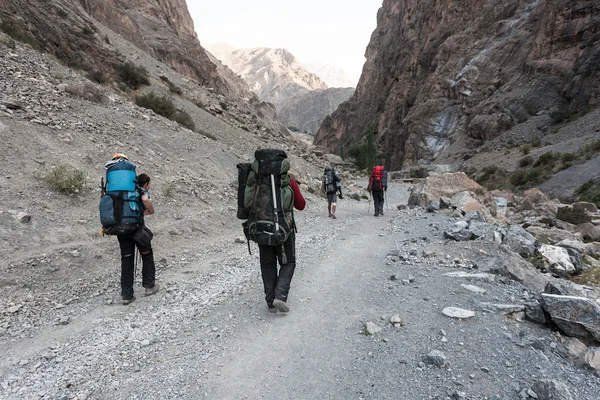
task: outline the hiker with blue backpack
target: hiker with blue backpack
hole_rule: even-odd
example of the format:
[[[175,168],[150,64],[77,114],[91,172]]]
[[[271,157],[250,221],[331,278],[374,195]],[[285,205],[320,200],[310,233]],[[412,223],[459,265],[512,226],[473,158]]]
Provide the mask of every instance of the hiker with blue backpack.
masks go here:
[[[122,304],[126,305],[132,303],[135,299],[133,287],[135,270],[135,254],[136,248],[140,252],[142,260],[142,285],[145,289],[145,296],[154,295],[159,289],[159,285],[155,283],[155,264],[151,245],[152,233],[145,225],[144,216],[154,214],[154,208],[151,201],[149,190],[151,181],[149,176],[145,174],[136,175],[134,163],[133,165],[123,153],[116,153],[111,160],[106,163],[106,182],[101,181],[102,193],[100,204],[100,217],[103,228],[103,234],[116,235],[120,246],[121,256],[121,290]]]
[[[295,240],[296,226],[292,209],[303,210],[307,204],[297,183],[289,174],[290,162],[284,150],[272,149],[260,149],[255,152],[255,160],[251,163],[238,163],[238,208],[237,217],[246,220],[242,225],[250,248],[249,241],[252,240],[258,244],[260,256],[261,274],[263,282],[266,303],[270,312],[288,312],[290,308],[287,303],[290,288],[296,265]]]

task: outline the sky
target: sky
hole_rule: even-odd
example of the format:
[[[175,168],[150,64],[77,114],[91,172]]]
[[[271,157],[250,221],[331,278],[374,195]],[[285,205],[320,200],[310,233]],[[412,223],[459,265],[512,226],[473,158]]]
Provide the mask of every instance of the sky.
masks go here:
[[[194,21],[195,29],[201,44],[227,43],[236,47],[247,48],[257,47],[284,48],[291,52],[302,62],[315,62],[332,65],[343,69],[351,80],[357,82],[363,68],[365,49],[376,26],[377,12],[384,0],[306,0],[300,1],[278,0],[238,0],[216,1],[187,0],[188,9]]]

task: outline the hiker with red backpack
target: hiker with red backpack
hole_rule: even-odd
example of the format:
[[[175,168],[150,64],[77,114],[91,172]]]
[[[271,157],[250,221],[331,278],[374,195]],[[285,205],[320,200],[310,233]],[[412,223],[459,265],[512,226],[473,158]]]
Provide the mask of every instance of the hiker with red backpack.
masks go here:
[[[380,215],[383,216],[383,208],[385,197],[385,193],[387,190],[387,172],[385,171],[383,166],[373,166],[367,190],[371,193],[373,198],[375,210],[374,216],[376,217]]]
[[[260,149],[255,152],[255,160],[251,163],[238,163],[238,207],[237,218],[247,220],[242,224],[250,249],[249,240],[256,242],[259,248],[261,271],[266,303],[270,312],[289,312],[287,301],[292,278],[295,270],[295,238],[296,226],[292,209],[304,210],[306,203],[297,183],[289,174],[290,162],[284,150],[272,149]]]

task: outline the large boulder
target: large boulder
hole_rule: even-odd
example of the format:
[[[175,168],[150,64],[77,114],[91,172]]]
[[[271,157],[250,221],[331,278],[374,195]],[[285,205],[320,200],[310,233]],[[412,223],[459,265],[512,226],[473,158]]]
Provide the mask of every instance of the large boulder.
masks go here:
[[[508,226],[505,232],[503,232],[503,244],[507,246],[513,251],[524,257],[534,256],[538,243],[537,239],[519,225],[513,224]]]
[[[554,380],[538,380],[533,383],[532,389],[536,394],[537,398],[540,400],[573,400],[573,399],[568,388],[564,383]]]
[[[561,276],[569,276],[575,273],[576,269],[566,248],[544,244],[540,246],[539,251],[542,256],[549,266],[550,271],[555,274]]]
[[[483,204],[478,200],[477,195],[471,192],[467,191],[463,191],[455,194],[451,199],[451,205],[462,213],[463,215],[471,213],[477,213],[482,216],[484,220],[491,220],[492,216],[490,210]]]
[[[576,226],[576,231],[580,234],[582,239],[587,242],[596,241],[600,240],[600,228],[589,222],[583,223]]]
[[[523,196],[519,198],[517,206],[517,210],[522,211],[527,211],[525,210],[534,211],[546,215],[556,215],[558,208],[558,204],[554,202],[549,200],[539,189],[534,188],[524,191]]]
[[[541,226],[533,225],[527,227],[526,230],[540,240],[546,242],[550,244],[557,244],[562,241],[566,239],[572,241],[580,241],[580,237],[578,234],[567,231],[562,229],[553,228],[548,228]]]
[[[588,340],[594,339],[600,342],[600,305],[588,298],[572,296],[566,296],[542,293],[542,306],[549,315],[554,323],[567,335]]]
[[[458,193],[466,192],[478,202],[486,207],[492,216],[496,216],[496,207],[493,197],[480,185],[461,172],[455,173],[447,173],[429,176],[414,187],[410,195],[408,202],[409,205],[417,205],[425,207],[432,201],[438,201],[443,197],[451,198]],[[451,203],[455,206],[454,202]]]
[[[592,221],[592,215],[588,211],[586,207],[582,205],[563,205],[558,207],[556,217],[561,220],[576,225]],[[574,204],[580,204],[579,202]]]

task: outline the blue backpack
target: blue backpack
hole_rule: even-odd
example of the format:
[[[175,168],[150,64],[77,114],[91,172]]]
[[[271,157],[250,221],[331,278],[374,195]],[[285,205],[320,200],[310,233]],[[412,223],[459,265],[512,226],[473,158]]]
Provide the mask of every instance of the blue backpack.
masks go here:
[[[101,183],[102,193],[99,206],[100,220],[102,227],[102,233],[109,235],[120,235],[133,234],[138,228],[142,215],[142,209],[140,191],[137,181],[136,168],[134,164],[123,158],[109,161],[106,165],[106,182],[102,179]]]

